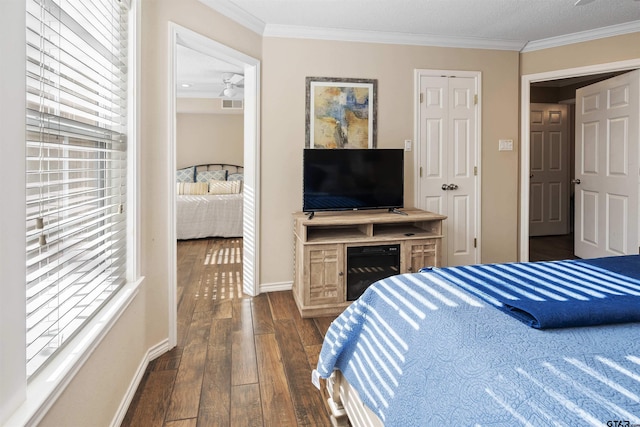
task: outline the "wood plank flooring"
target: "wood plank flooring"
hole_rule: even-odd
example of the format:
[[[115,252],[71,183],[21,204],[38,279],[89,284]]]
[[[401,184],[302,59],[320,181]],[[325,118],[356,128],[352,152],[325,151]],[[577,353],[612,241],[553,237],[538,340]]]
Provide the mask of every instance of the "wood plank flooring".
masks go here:
[[[333,318],[301,319],[290,291],[262,294],[254,298],[242,294],[242,238],[218,239],[178,241],[178,346],[150,363],[125,417],[121,427],[140,426],[148,427],[261,426],[331,426],[320,392],[311,385],[311,371],[316,365],[324,334]]]
[[[530,261],[548,261],[570,259],[574,259],[578,258],[574,254],[574,233],[565,235],[541,236],[530,237],[529,242],[529,257]]]

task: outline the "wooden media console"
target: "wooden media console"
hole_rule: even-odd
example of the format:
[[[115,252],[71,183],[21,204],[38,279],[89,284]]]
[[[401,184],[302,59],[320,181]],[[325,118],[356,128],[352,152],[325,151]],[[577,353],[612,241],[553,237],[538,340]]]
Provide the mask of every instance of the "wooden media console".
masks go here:
[[[421,268],[427,266],[440,266],[441,258],[442,222],[446,216],[417,209],[405,209],[404,214],[376,211],[352,211],[325,213],[316,213],[311,219],[303,212],[293,213],[295,251],[293,295],[302,317],[319,317],[339,314],[352,302],[347,299],[347,278],[349,271],[347,253],[349,248],[362,248],[360,252],[366,252],[369,246],[372,252],[378,248],[382,250],[396,250],[392,246],[399,245],[397,274],[416,272]]]

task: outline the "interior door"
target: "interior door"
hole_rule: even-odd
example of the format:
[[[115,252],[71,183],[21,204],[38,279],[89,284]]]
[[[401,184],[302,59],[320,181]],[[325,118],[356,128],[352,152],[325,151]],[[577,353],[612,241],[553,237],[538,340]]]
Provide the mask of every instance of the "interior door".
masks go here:
[[[570,167],[568,137],[567,106],[560,104],[549,104],[535,103],[530,105],[530,217],[529,236],[560,235],[569,233],[569,171]]]
[[[426,210],[447,215],[444,225],[444,234],[442,256],[443,265],[463,265],[477,263],[476,234],[476,129],[475,78],[469,77],[435,76],[422,76],[420,80],[421,101],[420,108],[420,157],[421,174],[419,207]]]
[[[575,254],[581,258],[587,258],[638,253],[638,193],[640,117],[640,71],[636,70],[580,89],[576,93],[576,112],[575,225]]]

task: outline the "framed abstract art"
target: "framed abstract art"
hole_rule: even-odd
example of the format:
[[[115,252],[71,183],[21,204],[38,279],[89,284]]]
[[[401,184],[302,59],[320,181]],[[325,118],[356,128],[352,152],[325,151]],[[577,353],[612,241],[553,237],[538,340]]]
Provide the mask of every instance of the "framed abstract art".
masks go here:
[[[348,78],[306,77],[306,148],[315,148],[332,149],[339,148],[376,148],[377,80]]]

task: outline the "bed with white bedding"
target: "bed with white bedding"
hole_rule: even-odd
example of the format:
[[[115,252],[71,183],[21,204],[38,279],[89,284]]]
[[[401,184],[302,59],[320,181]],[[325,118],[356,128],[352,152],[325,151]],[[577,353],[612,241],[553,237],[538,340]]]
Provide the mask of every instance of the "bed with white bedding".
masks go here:
[[[201,164],[177,170],[176,225],[177,239],[181,240],[211,237],[241,237],[243,232],[243,196],[242,192],[243,174],[242,166],[226,164]]]
[[[242,211],[243,199],[242,194],[230,194],[226,195],[178,195],[176,203],[176,229],[177,239],[181,240],[211,237],[238,237],[242,236],[243,223],[242,218]]]
[[[333,322],[326,334],[315,376],[329,378],[330,404],[338,421],[345,407],[352,425],[418,426],[447,425],[533,426],[634,425],[640,422],[640,255],[598,259],[536,263],[495,264],[435,269],[419,273],[394,276],[375,283],[341,315]]]

